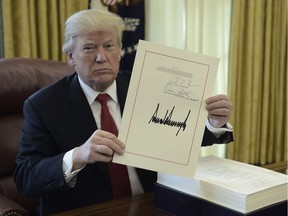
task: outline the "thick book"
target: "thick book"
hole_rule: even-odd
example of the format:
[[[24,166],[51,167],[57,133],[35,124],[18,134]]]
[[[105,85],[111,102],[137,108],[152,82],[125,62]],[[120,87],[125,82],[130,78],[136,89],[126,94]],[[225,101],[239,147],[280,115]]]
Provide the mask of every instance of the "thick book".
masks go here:
[[[214,156],[207,156],[199,159],[196,169],[195,175],[193,179],[191,179],[159,173],[157,183],[177,191],[179,191],[224,207],[239,212],[246,214],[275,204],[287,201],[287,175],[249,164]]]

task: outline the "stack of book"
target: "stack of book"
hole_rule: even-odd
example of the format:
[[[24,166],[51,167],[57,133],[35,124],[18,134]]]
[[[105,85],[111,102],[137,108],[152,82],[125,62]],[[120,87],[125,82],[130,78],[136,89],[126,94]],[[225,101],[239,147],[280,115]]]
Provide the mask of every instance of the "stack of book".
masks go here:
[[[287,203],[287,175],[259,167],[240,162],[213,156],[208,156],[199,159],[196,169],[195,178],[191,179],[159,173],[158,176],[158,186],[172,189],[173,192],[178,191],[210,203],[212,203],[224,208],[230,209],[233,211],[245,214],[258,211],[262,209],[283,203],[287,211],[287,207],[285,203]],[[157,200],[161,202],[162,197],[160,194],[156,194]],[[157,187],[155,191],[157,192]]]

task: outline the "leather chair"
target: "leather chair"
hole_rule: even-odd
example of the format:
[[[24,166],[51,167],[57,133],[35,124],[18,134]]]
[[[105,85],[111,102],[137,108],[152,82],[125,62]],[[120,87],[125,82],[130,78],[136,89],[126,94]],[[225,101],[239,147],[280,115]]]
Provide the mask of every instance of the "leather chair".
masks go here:
[[[38,200],[25,197],[19,193],[13,179],[13,174],[15,167],[15,158],[18,152],[18,146],[23,124],[23,114],[22,112],[23,104],[26,98],[38,90],[56,81],[65,76],[73,73],[74,69],[70,68],[66,63],[48,60],[25,58],[12,58],[10,59],[0,59],[0,216],[9,215],[15,215],[19,216],[24,215],[33,215],[35,210],[35,206]]]

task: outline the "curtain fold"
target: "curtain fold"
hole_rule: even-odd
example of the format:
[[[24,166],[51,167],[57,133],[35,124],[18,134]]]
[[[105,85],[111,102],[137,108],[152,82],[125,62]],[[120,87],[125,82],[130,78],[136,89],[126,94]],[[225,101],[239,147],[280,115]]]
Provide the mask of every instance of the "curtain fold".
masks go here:
[[[66,57],[62,52],[62,45],[64,38],[64,28],[65,20],[72,14],[83,9],[88,9],[89,0],[12,0],[2,0],[2,6],[4,37],[4,54],[5,58],[18,57],[26,57],[46,59],[57,60],[63,61]]]
[[[213,95],[220,94],[228,94],[228,63],[229,43],[230,27],[231,5],[231,0],[219,0],[215,1],[207,0],[186,0],[186,46],[185,48],[190,51],[220,58],[220,61],[214,85]],[[201,148],[201,156],[211,155],[216,155],[220,157],[225,157],[226,153],[226,145],[213,145],[205,148]]]
[[[3,33],[3,29],[2,14],[2,1],[0,0],[0,58],[4,58],[4,44]]]
[[[286,14],[287,4],[285,0],[233,0],[231,33],[230,58],[229,70],[230,72],[230,82],[229,91],[234,107],[231,121],[234,127],[234,132],[235,140],[233,144],[228,146],[228,158],[241,161],[248,163],[260,165],[287,160],[287,51],[287,16]]]

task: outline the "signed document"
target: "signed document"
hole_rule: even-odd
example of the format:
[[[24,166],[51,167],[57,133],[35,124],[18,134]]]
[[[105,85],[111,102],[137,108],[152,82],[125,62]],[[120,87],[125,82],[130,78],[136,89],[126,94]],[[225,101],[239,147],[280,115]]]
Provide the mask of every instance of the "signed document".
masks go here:
[[[121,156],[115,154],[113,162],[160,172],[187,177],[193,177],[198,160],[207,117],[207,113],[205,99],[211,96],[219,62],[218,58],[206,56],[178,49],[152,43],[140,40],[138,46],[126,102],[118,137],[125,143],[125,153]]]

